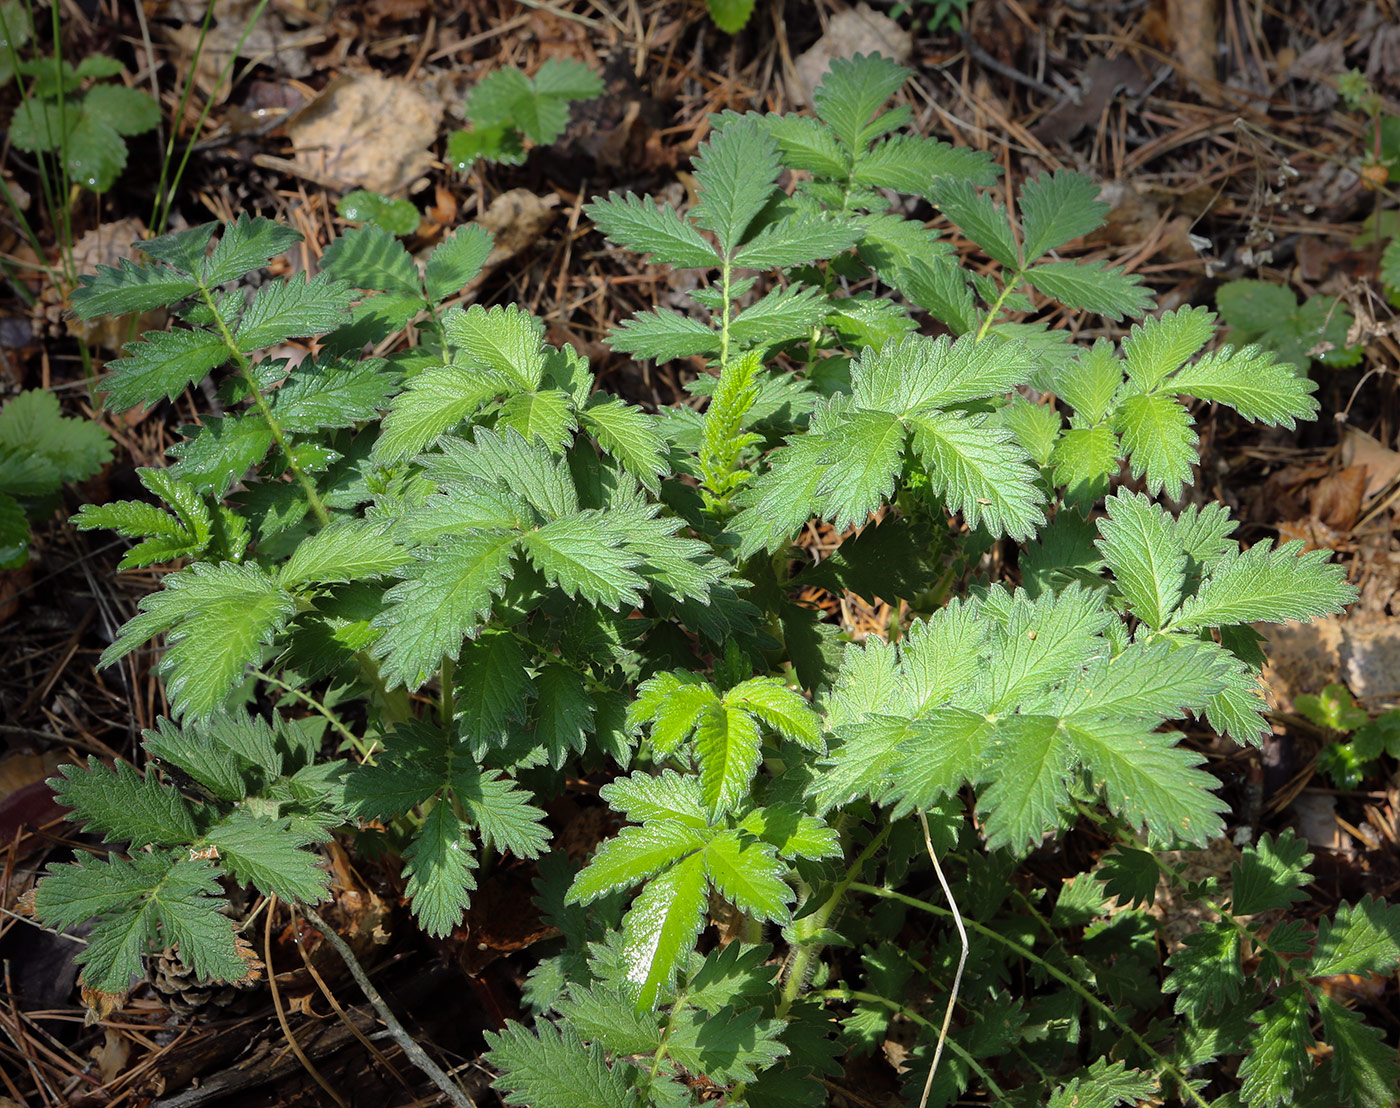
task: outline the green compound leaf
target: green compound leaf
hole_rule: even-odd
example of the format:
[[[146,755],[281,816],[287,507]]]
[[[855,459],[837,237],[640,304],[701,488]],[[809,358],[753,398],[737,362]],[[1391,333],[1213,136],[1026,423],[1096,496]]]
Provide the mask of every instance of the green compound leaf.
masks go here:
[[[1052,175],[1043,173],[1022,185],[1018,200],[1024,232],[1024,249],[1026,260],[1030,262],[1057,248],[1098,228],[1106,218],[1110,205],[1098,199],[1099,189],[1090,178],[1078,173],[1058,171]]]
[[[373,358],[350,364],[335,360],[296,369],[271,397],[273,417],[285,432],[310,433],[323,429],[348,427],[375,420],[396,387],[395,376],[386,370],[386,363]]]
[[[83,113],[106,125],[119,134],[127,136],[141,134],[155,128],[160,120],[160,106],[145,92],[118,84],[94,85],[83,97]],[[115,75],[110,72],[103,74],[89,74],[96,76]]]
[[[696,936],[703,922],[708,889],[704,854],[696,852],[649,882],[633,902],[623,922],[623,942],[619,959],[624,972],[623,987],[637,1010],[646,1011],[655,1007],[662,992],[670,988],[678,971],[691,954]]]
[[[645,583],[635,569],[642,557],[624,545],[626,537],[618,533],[607,513],[591,509],[551,522],[520,537],[521,548],[547,580],[570,596],[580,596],[592,603],[616,609],[641,605],[640,589]]]
[[[657,263],[683,269],[710,269],[721,263],[713,247],[691,224],[670,207],[659,207],[630,193],[621,197],[613,195],[605,199],[596,199],[583,210],[611,241],[639,254],[650,254]]]
[[[206,332],[191,331],[146,332],[138,342],[129,343],[125,348],[125,357],[107,364],[109,375],[101,383],[106,392],[105,409],[120,411],[154,403],[163,398],[172,400],[192,384],[197,383],[232,357],[230,349],[218,335]]]
[[[969,527],[985,526],[992,534],[1006,534],[1018,540],[1028,539],[1045,519],[1034,471],[1026,454],[1009,430],[989,424],[984,416],[965,417],[951,412],[930,412],[911,419],[914,446],[923,464],[931,486],[952,511],[962,513]]]
[[[1197,768],[1204,758],[1177,745],[1172,736],[1152,729],[1156,721],[1141,722],[1073,717],[1065,721],[1065,732],[1093,776],[1094,783],[1102,787],[1110,810],[1132,825],[1146,828],[1155,840],[1164,844],[1179,839],[1202,847],[1221,833],[1224,825],[1219,815],[1230,807],[1210,791],[1219,784],[1214,777]]]
[[[321,258],[322,272],[355,288],[373,291],[421,294],[422,289],[416,268],[407,250],[390,232],[374,223],[348,231],[329,245]]]
[[[940,184],[936,196],[937,203],[947,217],[990,257],[1012,270],[1019,270],[1020,262],[1017,247],[1010,228],[1007,212],[1004,207],[977,191],[969,182],[950,180]]]
[[[988,758],[984,761],[980,776],[987,784],[979,796],[978,810],[983,819],[988,848],[1007,847],[1021,854],[1044,834],[1060,822],[1059,807],[1069,800],[1067,777],[1071,766],[1071,747],[1056,718],[1050,716],[1011,716],[999,721],[993,730]]]
[[[1107,263],[1101,261],[1079,262],[1062,261],[1039,264],[1028,269],[1024,276],[1036,289],[1068,307],[1095,313],[1116,321],[1129,317],[1140,316],[1152,306],[1152,294],[1141,286],[1141,277],[1125,273],[1122,268],[1107,268]]]
[[[348,284],[322,273],[310,280],[293,278],[275,281],[260,289],[244,313],[235,332],[235,340],[241,353],[249,353],[272,346],[289,338],[319,335],[332,331],[347,321],[352,298]]]
[[[1215,315],[1205,308],[1188,308],[1164,313],[1160,318],[1149,318],[1133,326],[1129,337],[1123,341],[1122,350],[1128,379],[1143,390],[1155,389],[1167,377],[1202,349],[1215,335]]]
[[[1101,552],[1133,614],[1154,629],[1161,629],[1180,603],[1185,589],[1187,557],[1170,517],[1163,508],[1139,494],[1121,490],[1107,499],[1108,516],[1099,523],[1099,538],[1095,544]]]
[[[128,842],[134,847],[187,845],[198,837],[197,827],[189,805],[174,787],[162,784],[152,773],[141,777],[127,764],[118,761],[110,770],[100,764],[90,764],[87,771],[71,764],[60,767],[59,775],[48,782],[60,804],[75,810],[76,820],[109,842]]]
[[[1054,445],[1049,461],[1053,468],[1054,483],[1063,488],[1066,502],[1081,505],[1092,504],[1107,492],[1111,477],[1118,468],[1120,450],[1118,438],[1108,426],[1088,428],[1071,428],[1065,431]]]
[[[860,236],[860,228],[853,223],[828,217],[797,215],[778,220],[764,228],[737,251],[733,260],[736,267],[760,270],[789,268],[809,264],[817,260],[833,257],[854,246]]]
[[[1264,1108],[1290,1102],[1293,1092],[1301,1086],[1303,1074],[1313,1065],[1308,1049],[1313,1042],[1310,1026],[1311,1016],[1307,995],[1301,986],[1295,984],[1287,987],[1278,994],[1275,1001],[1251,1019],[1258,1025],[1245,1042],[1246,1053],[1238,1071],[1244,1082],[1240,1091],[1241,1100],[1251,1108]]]
[[[1232,872],[1231,910],[1244,916],[1284,908],[1308,898],[1300,888],[1311,880],[1304,868],[1313,860],[1306,842],[1297,838],[1289,828],[1276,841],[1266,833],[1253,848],[1246,850]]]
[[[770,114],[760,117],[759,123],[774,139],[778,146],[783,164],[792,169],[803,170],[819,178],[844,178],[849,172],[848,157],[843,151],[830,128],[817,119],[807,116]]]
[[[952,146],[941,141],[914,135],[896,135],[879,143],[858,157],[852,177],[855,183],[872,188],[890,189],[934,199],[944,180],[962,180],[975,185],[988,186],[996,182],[996,169],[987,152]]]
[[[76,316],[85,320],[147,311],[175,304],[195,294],[200,286],[194,278],[162,265],[139,265],[123,257],[116,266],[98,265],[96,274],[84,274],[79,277],[80,286],[71,293],[71,303]]]
[[[610,331],[606,341],[613,350],[662,361],[685,357],[718,353],[721,343],[721,335],[707,324],[665,308],[657,308],[637,313]]]
[[[1338,974],[1354,974],[1387,973],[1400,959],[1400,905],[1389,905],[1368,895],[1354,905],[1341,904],[1333,920],[1323,919],[1319,924],[1317,941],[1307,973],[1310,978]]]
[[[752,120],[743,118],[726,126],[701,145],[694,161],[694,171],[701,200],[691,214],[698,226],[715,233],[721,249],[730,255],[744,239],[747,228],[772,195],[779,168],[776,145],[771,137]]]
[[[794,285],[773,290],[756,303],[743,310],[730,324],[731,349],[742,349],[757,344],[769,345],[806,337],[826,317],[828,309],[826,298],[815,288]]]
[[[239,881],[252,884],[265,894],[275,895],[291,903],[314,904],[325,898],[329,876],[319,863],[320,859],[304,847],[310,845],[308,840],[291,829],[287,820],[255,815],[245,809],[236,809],[206,832],[204,842],[217,848],[224,864]]]
[[[451,536],[419,556],[419,560],[396,571],[405,579],[385,593],[389,606],[372,623],[384,632],[373,646],[374,656],[381,658],[384,677],[391,687],[402,685],[417,690],[435,674],[444,655],[457,655],[465,638],[476,633],[489,614],[495,598],[502,594],[513,572],[510,565],[518,535],[514,532]]]
[[[546,814],[531,802],[535,795],[495,771],[485,771],[473,760],[461,758],[454,761],[451,782],[452,794],[461,805],[471,825],[477,829],[485,846],[501,851],[507,850],[521,858],[537,858],[547,850],[551,834],[542,824]]]
[[[1192,469],[1197,460],[1198,437],[1192,427],[1192,419],[1185,407],[1165,393],[1128,396],[1118,408],[1115,418],[1115,428],[1119,434],[1134,477],[1145,477],[1148,491],[1152,496],[1163,495],[1179,500],[1183,489],[1192,482]]]
[[[227,563],[198,563],[165,578],[165,589],[141,600],[139,615],[126,624],[116,642],[104,652],[100,664],[108,667],[159,633],[167,634],[168,648],[159,668],[168,678],[167,690],[176,713],[194,720],[207,719],[219,708],[248,665],[255,663],[261,650],[283,630],[296,607],[293,598],[258,566]]]
[[[165,853],[136,855],[129,861],[113,857],[104,862],[84,855],[74,864],[49,867],[49,875],[36,892],[36,910],[40,918],[62,928],[100,915],[78,960],[83,966],[82,982],[90,988],[113,994],[125,993],[134,977],[143,974],[142,956],[151,949],[178,943],[183,957],[202,981],[245,982],[255,977],[255,966],[241,952],[228,917],[217,872],[209,862],[181,860]]]
[[[405,891],[420,926],[432,937],[445,937],[457,926],[470,902],[470,894],[477,887],[473,873],[477,865],[465,827],[447,803],[439,803],[430,811],[403,854],[405,864],[403,873],[407,880]]]
[[[785,924],[791,921],[790,905],[796,895],[784,879],[788,871],[787,865],[778,859],[775,849],[769,843],[741,838],[738,832],[726,831],[716,835],[705,847],[704,857],[707,874],[719,892],[743,911],[758,919]]]
[[[759,759],[760,733],[753,717],[739,708],[711,704],[698,717],[695,725],[694,742],[696,757],[700,767],[702,797],[714,815],[734,809],[746,796]]]
[[[597,393],[578,414],[582,427],[595,437],[602,449],[614,458],[644,487],[653,492],[659,491],[659,479],[670,474],[667,443],[657,429],[655,417],[615,397],[604,397]]]
[[[535,712],[537,740],[545,747],[552,767],[561,767],[571,751],[582,754],[586,748],[588,734],[592,731],[594,707],[582,674],[567,665],[548,663],[540,668],[535,680],[537,699]]]
[[[567,903],[588,904],[611,892],[630,888],[704,849],[709,837],[703,829],[666,818],[658,818],[641,827],[625,827],[619,834],[602,845],[585,868],[575,877],[567,896]]]
[[[203,280],[207,287],[212,288],[242,277],[251,270],[264,268],[269,261],[302,240],[301,234],[288,226],[262,217],[251,217],[241,214],[233,224],[225,224],[220,240],[203,267]],[[152,243],[146,243],[143,248],[150,254]],[[176,265],[170,256],[161,259]],[[196,239],[185,245],[191,246]]]
[[[723,1009],[711,1016],[692,1008],[674,1023],[668,1044],[670,1056],[694,1072],[703,1072],[713,1081],[721,1083],[753,1082],[759,1073],[767,1069],[789,1053],[789,1048],[778,1040],[788,1025],[784,1020],[765,1018],[758,1007],[749,1007],[743,1010]]]
[[[0,407],[0,451],[12,452],[15,460],[46,471],[43,489],[31,491],[12,483],[0,483],[0,487],[17,495],[40,495],[57,490],[60,482],[87,480],[112,458],[112,442],[104,429],[89,420],[63,416],[57,397],[45,389],[31,389],[19,393]]]
[[[982,714],[955,708],[942,708],[907,723],[891,764],[893,785],[880,796],[884,802],[895,802],[892,818],[930,809],[943,797],[954,793],[978,774],[978,768],[995,725]]]
[[[558,1024],[540,1021],[533,1032],[510,1020],[502,1033],[485,1032],[490,1051],[485,1058],[502,1073],[495,1081],[506,1103],[534,1108],[637,1108],[633,1067],[620,1064],[610,1069],[602,1047],[596,1043],[585,1046],[569,1020]]]
[[[1325,1041],[1333,1049],[1328,1069],[1332,1085],[1339,1095],[1356,1108],[1389,1108],[1397,1102],[1397,1088],[1400,1084],[1400,1062],[1394,1049],[1386,1043],[1381,1030],[1366,1025],[1360,1015],[1347,1009],[1327,995],[1323,994],[1317,999]]]
[[[672,820],[695,829],[706,828],[708,818],[697,778],[692,775],[683,776],[672,770],[665,770],[659,775],[640,773],[614,780],[600,790],[600,795],[617,811],[633,822],[650,824],[655,821]]]
[[[1356,589],[1345,581],[1345,567],[1328,564],[1329,550],[1303,551],[1302,542],[1290,542],[1275,549],[1271,543],[1262,542],[1241,553],[1231,552],[1222,557],[1195,596],[1185,599],[1173,624],[1178,629],[1193,629],[1251,622],[1305,621],[1340,611],[1356,599]]]
[[[824,752],[820,720],[802,695],[775,677],[754,677],[735,686],[723,695],[723,703],[727,706],[739,708],[756,718],[784,737],[816,753]]]
[[[279,571],[278,580],[285,588],[293,589],[312,583],[320,584],[378,578],[407,561],[407,552],[395,544],[380,525],[360,520],[336,520],[301,542]]]
[[[460,291],[479,274],[494,245],[492,235],[478,224],[469,224],[456,230],[434,249],[426,264],[424,276],[428,300],[435,304]]]
[[[1075,358],[1059,369],[1055,376],[1055,392],[1073,408],[1082,426],[1096,426],[1109,411],[1115,396],[1123,381],[1123,368],[1110,342],[1101,338],[1090,348],[1080,350]]]
[[[462,649],[455,702],[457,722],[462,734],[478,753],[489,746],[503,745],[509,741],[511,725],[524,722],[527,715],[527,703],[534,690],[534,682],[527,669],[525,655],[516,640],[506,632],[489,631]]]
[[[441,436],[452,430],[486,404],[508,390],[509,386],[493,374],[476,372],[454,364],[429,367],[412,378],[405,389],[394,396],[373,448],[375,459],[388,463],[406,460],[423,451]]]
[[[830,445],[819,461],[825,468],[815,491],[824,515],[831,519],[838,533],[866,521],[868,516],[892,496],[901,465],[906,433],[904,422],[884,412],[855,412],[843,422],[841,432],[828,440]]]
[[[1300,375],[1288,364],[1277,361],[1273,355],[1254,346],[1238,350],[1225,346],[1177,372],[1168,379],[1165,387],[1173,391],[1228,405],[1251,421],[1295,429],[1297,419],[1316,419],[1320,406],[1313,395],[1318,385],[1305,375]]]
[[[516,305],[494,307],[489,310],[477,304],[464,311],[459,308],[449,310],[442,319],[444,334],[448,342],[458,350],[466,365],[492,373],[523,391],[540,389],[546,366],[543,322]]]
[[[871,119],[906,82],[910,72],[888,58],[873,53],[833,59],[829,70],[812,94],[815,110],[845,149],[847,158],[859,157],[871,139],[881,132],[871,124]]]

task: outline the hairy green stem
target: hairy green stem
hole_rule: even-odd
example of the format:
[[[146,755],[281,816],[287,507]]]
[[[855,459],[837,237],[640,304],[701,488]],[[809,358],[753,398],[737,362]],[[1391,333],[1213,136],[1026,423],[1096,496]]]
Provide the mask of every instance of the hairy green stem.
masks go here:
[[[440,672],[440,686],[439,717],[444,732],[450,734],[455,716],[455,658],[450,654],[443,657]]]
[[[329,524],[330,516],[313,483],[292,454],[289,443],[282,428],[275,418],[265,397],[257,385],[250,361],[239,349],[235,339],[217,308],[211,292],[201,278],[199,289],[202,299],[212,315],[218,332],[232,355],[235,364],[246,385],[255,404],[268,426],[274,441],[282,453],[288,468],[301,485],[313,513],[322,526]]]
[[[335,714],[316,698],[280,679],[260,669],[253,669],[252,672],[255,677],[282,690],[296,698],[325,718],[331,727],[339,733],[362,758],[367,758],[371,752],[371,748],[361,737],[357,736],[345,726]]]
[[[998,314],[1011,293],[1020,283],[1024,275],[1023,270],[1018,270],[1006,282],[997,299],[989,309],[987,314],[976,332],[975,341],[980,342],[985,338],[996,319]]]
[[[793,927],[799,936],[815,934],[827,925],[850,889],[854,887],[857,879],[865,865],[884,845],[891,831],[891,825],[886,823],[847,870],[846,874],[815,913],[796,922]],[[801,992],[811,960],[824,944],[809,942],[797,947],[788,966],[781,996],[775,1013],[777,1018],[784,1019]]]
[[[729,258],[725,257],[722,267],[722,290],[723,306],[721,320],[721,343],[720,362],[721,370],[728,364],[732,307],[730,292],[731,288],[732,266]]]
[[[1160,1072],[1169,1074],[1200,1108],[1209,1108],[1208,1102],[1193,1089],[1182,1071],[1149,1044],[1110,1007],[1079,982],[1038,955],[1031,949],[974,920],[966,919],[965,925],[980,935],[997,943],[1033,964],[1068,988],[1130,1038],[1159,1067]],[[934,915],[951,918],[953,913],[945,908],[911,896],[881,887],[853,881],[849,886],[851,890],[899,902]]]

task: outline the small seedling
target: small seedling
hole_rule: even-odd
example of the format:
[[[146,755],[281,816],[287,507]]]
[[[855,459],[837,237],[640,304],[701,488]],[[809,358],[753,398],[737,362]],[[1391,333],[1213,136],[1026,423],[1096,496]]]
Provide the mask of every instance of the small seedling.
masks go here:
[[[474,88],[467,98],[464,111],[472,129],[455,131],[448,137],[447,161],[459,171],[466,171],[479,159],[510,165],[522,164],[526,154],[526,139],[538,147],[554,143],[567,126],[571,104],[601,96],[604,87],[599,77],[582,62],[552,59],[545,62],[532,79],[519,70],[508,68],[495,71]]]
[[[112,457],[112,444],[106,432],[92,421],[62,416],[58,400],[46,390],[29,390],[7,402],[0,411],[0,569],[16,569],[27,562],[31,522],[53,514],[58,493],[65,482],[82,481],[94,476]]]

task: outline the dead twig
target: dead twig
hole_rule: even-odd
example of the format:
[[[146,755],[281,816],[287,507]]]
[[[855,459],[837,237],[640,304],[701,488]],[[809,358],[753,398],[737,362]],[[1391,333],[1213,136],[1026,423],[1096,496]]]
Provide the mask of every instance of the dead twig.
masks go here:
[[[307,905],[301,905],[302,912],[340,956],[363,993],[386,1027],[391,1037],[404,1053],[434,1084],[456,1108],[476,1108],[475,1102],[433,1060],[407,1031],[390,1010],[362,967],[350,947],[334,929],[330,927],[315,909]]]

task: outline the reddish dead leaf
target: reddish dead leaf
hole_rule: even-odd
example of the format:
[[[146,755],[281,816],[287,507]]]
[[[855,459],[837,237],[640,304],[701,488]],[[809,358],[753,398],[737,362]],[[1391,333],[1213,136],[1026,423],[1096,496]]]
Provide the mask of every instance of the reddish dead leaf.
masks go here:
[[[1316,984],[1328,997],[1340,1003],[1346,1004],[1378,1002],[1383,996],[1389,979],[1380,975],[1369,975],[1341,974],[1317,979]]]
[[[556,929],[544,923],[534,901],[533,877],[537,874],[534,865],[518,864],[497,869],[474,895],[463,926],[454,932],[454,937],[466,936],[458,955],[459,964],[467,974],[474,977],[499,958],[532,945],[558,933]]]
[[[92,1026],[108,1018],[124,1004],[127,998],[127,993],[111,993],[91,988],[84,984],[80,990],[81,1001],[85,1009],[85,1026]]]
[[[1370,435],[1353,426],[1347,426],[1342,441],[1341,458],[1345,466],[1365,467],[1368,477],[1365,494],[1367,498],[1375,497],[1400,477],[1400,453],[1390,449]]]
[[[1365,465],[1354,465],[1343,469],[1323,479],[1311,490],[1310,501],[1313,516],[1328,527],[1343,533],[1350,532],[1360,514],[1368,482],[1368,471]]]

